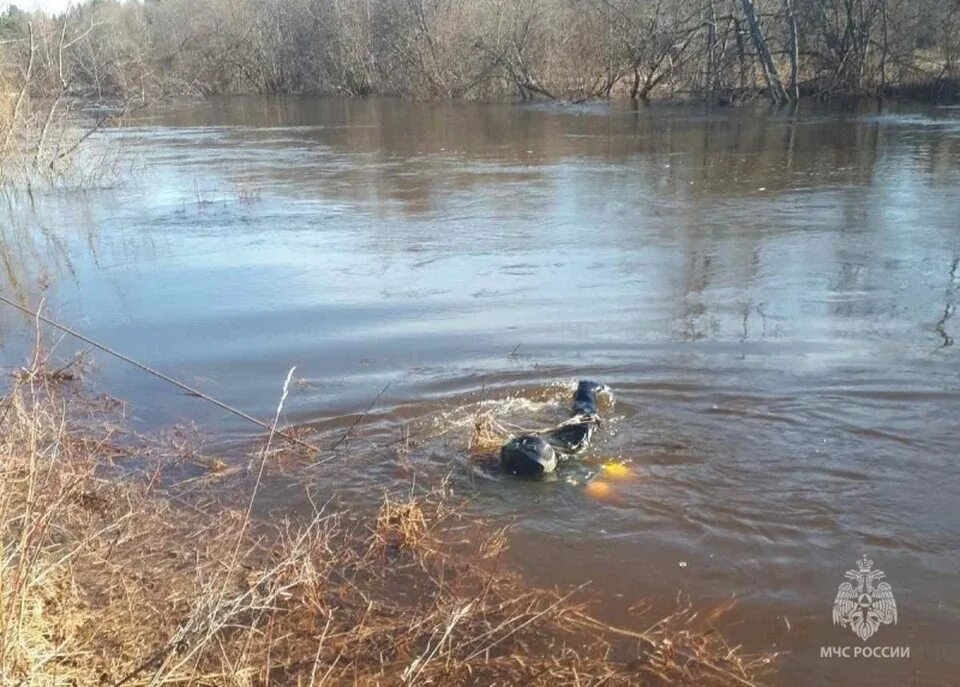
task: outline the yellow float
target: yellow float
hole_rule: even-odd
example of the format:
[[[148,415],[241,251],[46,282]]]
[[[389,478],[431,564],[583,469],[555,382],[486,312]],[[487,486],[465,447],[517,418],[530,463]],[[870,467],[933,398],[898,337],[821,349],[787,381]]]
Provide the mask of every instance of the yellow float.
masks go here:
[[[602,465],[602,471],[605,477],[612,480],[620,480],[627,479],[635,475],[629,466],[623,463],[617,462],[607,462]]]

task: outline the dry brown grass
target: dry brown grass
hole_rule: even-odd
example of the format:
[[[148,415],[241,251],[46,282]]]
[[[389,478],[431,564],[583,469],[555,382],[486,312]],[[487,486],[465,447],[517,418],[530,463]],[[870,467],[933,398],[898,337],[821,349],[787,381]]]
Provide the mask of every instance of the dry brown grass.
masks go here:
[[[250,516],[259,483],[257,470],[239,480],[258,478],[239,504],[172,494],[156,464],[144,459],[135,475],[128,456],[117,466],[117,429],[99,421],[100,406],[86,404],[37,368],[17,376],[0,406],[4,416],[0,436],[0,684],[49,685],[112,685],[531,684],[556,685],[666,683],[697,684],[754,684],[769,666],[770,657],[745,657],[699,626],[687,609],[640,633],[608,626],[591,617],[574,599],[577,589],[564,593],[532,589],[502,567],[507,533],[467,516],[444,488],[387,495],[375,520],[318,508],[302,522],[263,523]],[[271,451],[261,451],[260,469]]]
[[[412,550],[416,550],[423,540],[428,531],[427,518],[422,506],[418,499],[412,495],[407,500],[396,502],[387,494],[379,511],[376,522],[376,532],[384,546],[396,549],[405,548]]]
[[[478,411],[468,438],[468,450],[474,458],[486,458],[491,459],[499,455],[499,450],[509,437],[497,421],[493,411]]]

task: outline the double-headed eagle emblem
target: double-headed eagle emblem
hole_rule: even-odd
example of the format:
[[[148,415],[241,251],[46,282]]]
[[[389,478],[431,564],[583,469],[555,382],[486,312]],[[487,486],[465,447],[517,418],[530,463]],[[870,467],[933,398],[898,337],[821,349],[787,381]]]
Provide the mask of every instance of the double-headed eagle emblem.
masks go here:
[[[864,555],[857,563],[858,569],[848,570],[844,575],[850,581],[840,584],[834,603],[832,615],[834,624],[843,627],[849,627],[864,641],[870,638],[882,624],[897,624],[897,609],[891,586],[886,582],[877,582],[885,578],[885,573],[879,569],[872,570],[873,562]]]

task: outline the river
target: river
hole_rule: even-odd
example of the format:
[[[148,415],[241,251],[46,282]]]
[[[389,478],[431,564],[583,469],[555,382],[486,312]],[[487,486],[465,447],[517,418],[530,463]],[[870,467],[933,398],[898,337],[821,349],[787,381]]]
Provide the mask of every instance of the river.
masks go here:
[[[454,489],[496,522],[512,522],[509,561],[537,584],[579,585],[603,619],[643,627],[627,608],[646,598],[656,612],[669,611],[678,593],[704,609],[737,599],[722,628],[730,640],[754,651],[782,650],[778,680],[787,685],[954,685],[960,665],[960,364],[960,110],[898,106],[853,110],[806,107],[800,113],[676,106],[419,103],[390,100],[232,98],[178,103],[136,114],[91,140],[91,151],[104,150],[125,181],[80,192],[7,193],[1,217],[4,290],[36,303],[39,283],[47,284],[46,311],[90,335],[259,417],[271,417],[287,369],[298,366],[284,420],[313,429],[317,442],[345,431],[375,399],[350,450],[335,462],[276,479],[266,501],[282,511],[304,501],[292,486],[307,480],[345,505],[375,502],[385,490],[411,483],[409,471],[397,470],[389,446],[406,426],[435,428],[498,401],[505,419],[546,422],[564,417],[570,386],[578,377],[605,381],[616,398],[585,465],[607,456],[628,462],[633,478],[614,482],[603,500],[586,495],[581,464],[556,481],[525,482],[472,467],[461,432],[434,433],[410,448],[409,463],[427,481],[449,474]],[[159,430],[187,420],[201,427],[209,452],[243,462],[259,429],[111,359],[96,355],[95,385],[127,400],[136,427]],[[884,572],[897,602],[898,618],[865,643],[830,619],[837,588],[864,553]],[[0,314],[4,366],[16,365],[30,336],[25,318],[5,308]],[[821,646],[910,646],[909,659],[820,658]]]

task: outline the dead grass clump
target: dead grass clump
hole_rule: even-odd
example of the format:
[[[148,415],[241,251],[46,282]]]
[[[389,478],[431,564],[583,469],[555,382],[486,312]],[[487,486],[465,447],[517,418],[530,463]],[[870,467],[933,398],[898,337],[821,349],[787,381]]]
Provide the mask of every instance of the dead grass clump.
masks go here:
[[[87,352],[80,352],[74,356],[66,363],[57,367],[51,367],[45,364],[31,368],[19,368],[14,372],[14,376],[22,378],[27,375],[34,374],[42,375],[44,383],[55,384],[64,384],[79,381],[83,378],[88,366]]]
[[[46,350],[39,341],[39,332],[33,355],[29,363],[25,366],[17,368],[12,373],[16,381],[24,382],[36,377],[43,385],[65,384],[82,380],[90,365],[89,350],[80,351],[73,355],[67,362],[60,364],[55,364],[51,362],[52,351]]]
[[[228,503],[160,491],[163,481],[153,469],[134,476],[125,468],[122,480],[109,474],[114,428],[101,430],[88,418],[80,425],[73,418],[86,414],[73,399],[69,407],[60,387],[38,370],[16,380],[3,402],[7,415],[0,428],[0,684],[48,685],[274,684],[439,685],[482,684],[576,685],[587,684],[628,685],[659,682],[699,685],[756,684],[770,657],[746,657],[694,623],[694,614],[669,618],[642,632],[608,626],[591,617],[573,598],[580,588],[564,593],[533,589],[502,567],[507,534],[467,515],[446,489],[387,495],[375,518],[353,513],[328,513],[321,507],[301,522],[261,522],[250,515],[270,445],[261,453],[260,472],[236,478],[256,481],[244,501]]]
[[[412,497],[407,500],[398,502],[393,501],[386,495],[376,518],[376,532],[385,547],[393,549],[405,548],[410,549],[416,549],[423,539],[427,531],[427,522],[426,517],[419,501]]]
[[[475,457],[481,457],[492,458],[498,456],[500,449],[509,438],[509,434],[505,432],[492,411],[477,412],[468,440],[468,451]]]

